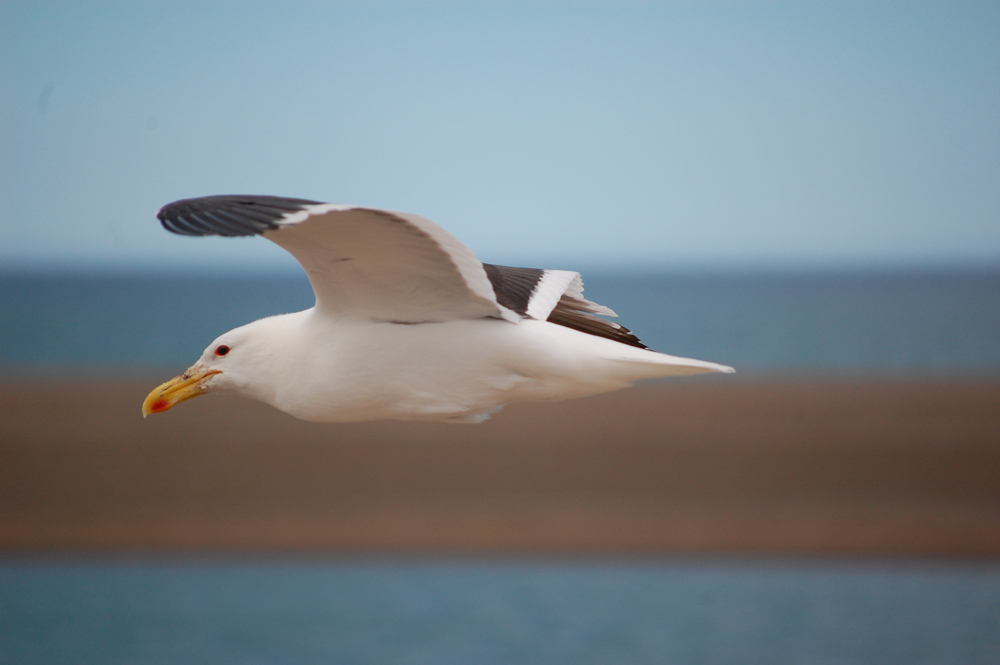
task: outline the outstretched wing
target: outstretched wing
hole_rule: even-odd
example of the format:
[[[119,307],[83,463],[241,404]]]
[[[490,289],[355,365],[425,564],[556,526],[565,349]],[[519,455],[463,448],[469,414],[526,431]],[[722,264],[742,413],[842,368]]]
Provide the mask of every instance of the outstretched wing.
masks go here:
[[[413,214],[280,197],[226,195],[180,200],[165,206],[156,214],[165,228],[180,235],[263,236],[289,251],[306,270],[315,293],[319,309],[347,316],[402,323],[416,323],[468,318],[496,317],[515,322],[526,317],[550,322],[640,348],[647,348],[627,328],[595,315],[616,316],[613,311],[583,298],[583,282],[578,272],[509,267],[481,263],[472,251],[437,224]]]
[[[437,224],[413,214],[276,197],[252,196],[214,196],[178,201],[165,206],[156,214],[169,231],[191,235],[261,235],[289,251],[306,270],[315,293],[319,310],[344,316],[403,323],[414,323],[488,317],[503,318],[515,322],[522,317],[498,303],[483,266],[473,252]]]

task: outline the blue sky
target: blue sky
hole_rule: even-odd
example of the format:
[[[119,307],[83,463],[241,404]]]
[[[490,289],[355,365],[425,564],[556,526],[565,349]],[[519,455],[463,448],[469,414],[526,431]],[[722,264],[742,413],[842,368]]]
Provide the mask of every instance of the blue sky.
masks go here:
[[[23,3],[4,0],[0,16],[0,266],[236,270],[295,265],[265,240],[186,239],[165,233],[152,215],[160,205],[179,198],[222,193],[275,194],[417,212],[442,224],[489,262],[567,268],[703,269],[1000,264],[1000,3],[695,3],[265,2]]]

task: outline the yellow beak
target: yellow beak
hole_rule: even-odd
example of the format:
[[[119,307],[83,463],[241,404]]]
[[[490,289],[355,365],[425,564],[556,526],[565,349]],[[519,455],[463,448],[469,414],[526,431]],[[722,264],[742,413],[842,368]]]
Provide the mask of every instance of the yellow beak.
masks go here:
[[[158,413],[168,410],[180,402],[205,394],[206,389],[203,384],[209,377],[222,372],[218,370],[195,371],[193,367],[183,374],[172,379],[155,388],[145,399],[142,406],[142,412],[144,418],[151,413]]]

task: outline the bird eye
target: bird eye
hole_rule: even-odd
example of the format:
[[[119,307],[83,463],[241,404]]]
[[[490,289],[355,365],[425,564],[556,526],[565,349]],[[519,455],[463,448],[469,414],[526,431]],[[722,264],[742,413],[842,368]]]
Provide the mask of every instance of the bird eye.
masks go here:
[[[230,347],[225,345],[219,345],[215,350],[215,355],[220,357],[227,355],[230,351]]]

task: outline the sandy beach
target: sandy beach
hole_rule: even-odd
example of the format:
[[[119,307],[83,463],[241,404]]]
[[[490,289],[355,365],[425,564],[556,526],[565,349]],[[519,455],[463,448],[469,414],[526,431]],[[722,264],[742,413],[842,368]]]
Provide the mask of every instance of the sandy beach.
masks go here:
[[[608,395],[553,404],[514,405],[481,426],[391,422],[328,426],[301,422],[265,406],[236,398],[212,396],[183,404],[169,413],[142,420],[139,407],[145,394],[166,376],[121,378],[0,381],[0,549],[10,552],[83,550],[583,553],[1000,556],[1000,383],[970,381],[736,381],[692,379],[648,384]]]

